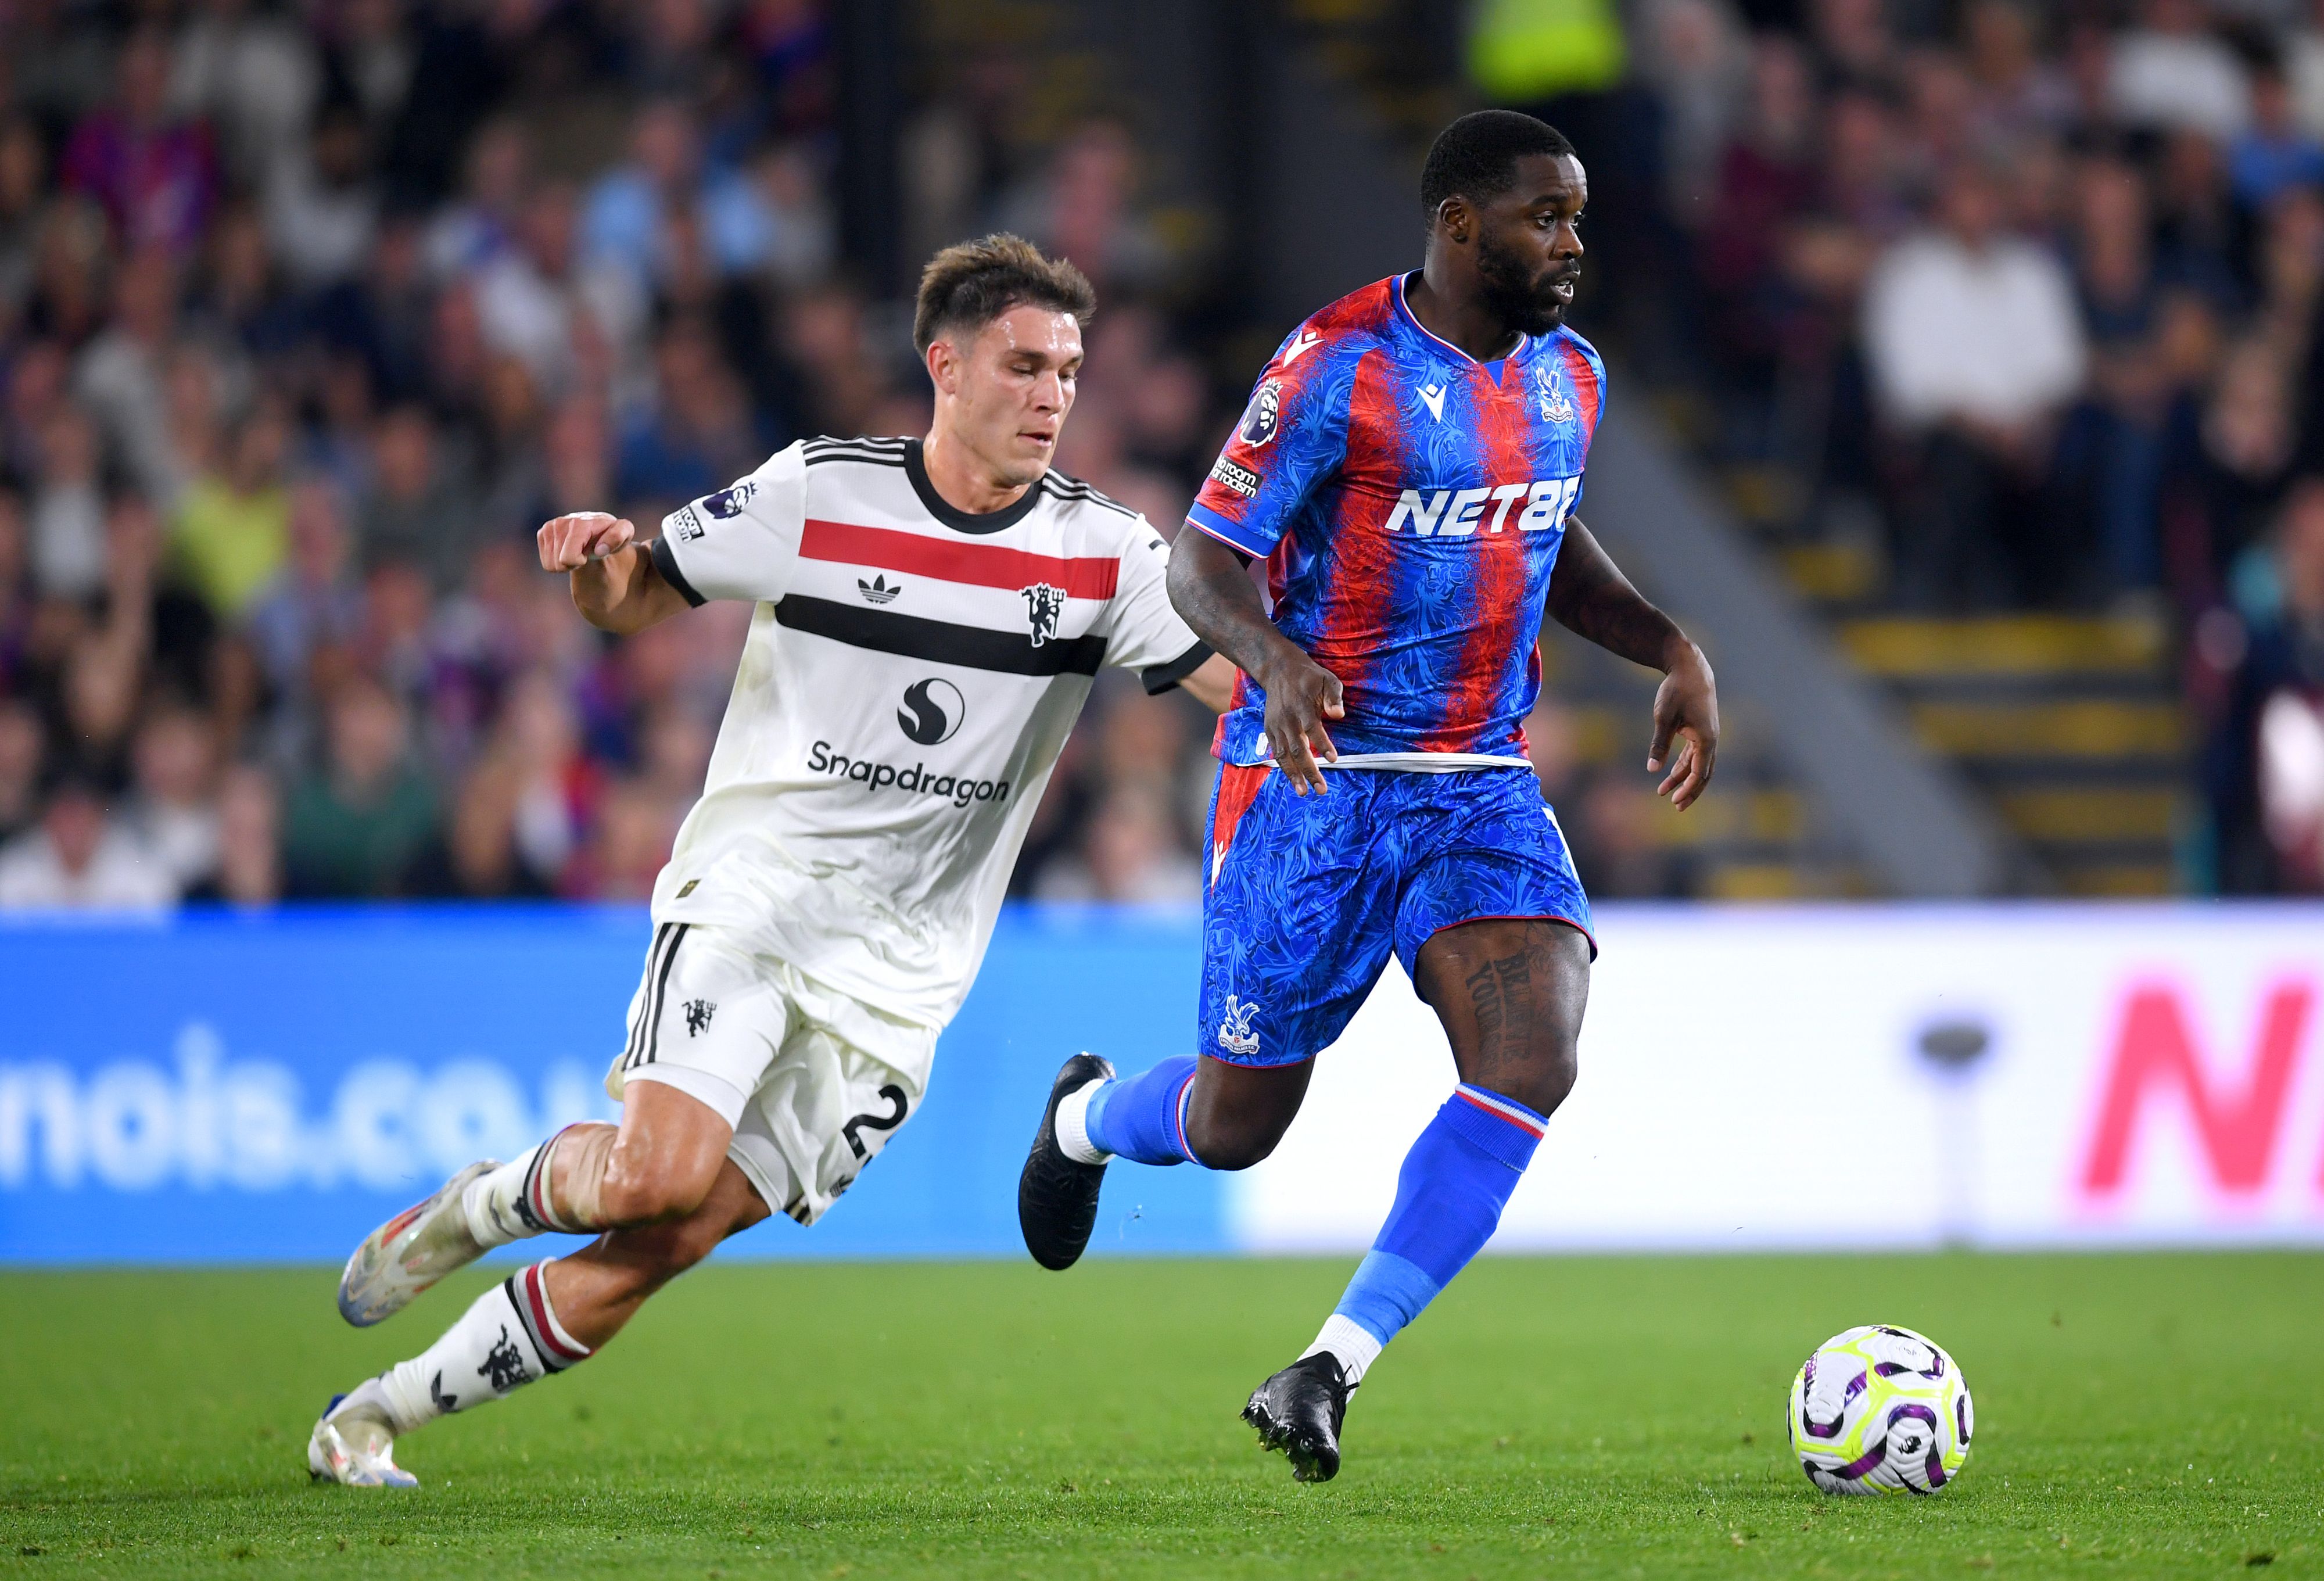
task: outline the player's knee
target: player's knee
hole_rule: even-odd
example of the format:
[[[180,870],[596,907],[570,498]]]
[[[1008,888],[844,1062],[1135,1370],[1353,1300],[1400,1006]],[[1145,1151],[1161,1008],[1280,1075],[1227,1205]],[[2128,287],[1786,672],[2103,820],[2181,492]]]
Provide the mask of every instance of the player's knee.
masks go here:
[[[1216,1123],[1202,1123],[1190,1114],[1186,1131],[1187,1146],[1206,1169],[1223,1171],[1239,1171],[1254,1166],[1270,1155],[1282,1135],[1281,1128]]]
[[[1573,1041],[1561,1039],[1538,1050],[1535,1057],[1504,1077],[1509,1086],[1506,1095],[1545,1116],[1553,1114],[1569,1096],[1578,1077],[1578,1059]]]
[[[606,1221],[616,1225],[647,1225],[683,1219],[702,1206],[715,1178],[715,1169],[698,1170],[616,1145],[608,1160],[600,1200]]]

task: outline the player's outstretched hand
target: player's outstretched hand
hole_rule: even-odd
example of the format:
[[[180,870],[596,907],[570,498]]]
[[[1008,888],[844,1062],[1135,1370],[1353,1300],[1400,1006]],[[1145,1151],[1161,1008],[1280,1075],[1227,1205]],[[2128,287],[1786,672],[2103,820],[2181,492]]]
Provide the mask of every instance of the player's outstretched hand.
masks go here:
[[[1700,649],[1688,643],[1685,652],[1665,674],[1654,702],[1654,735],[1646,766],[1650,772],[1661,771],[1675,739],[1680,746],[1656,793],[1669,798],[1675,809],[1685,809],[1700,798],[1712,777],[1720,733],[1715,680]]]
[[[1277,765],[1286,773],[1297,794],[1323,793],[1327,790],[1318,762],[1337,762],[1337,752],[1323,721],[1345,717],[1342,689],[1336,676],[1294,648],[1259,680],[1266,695],[1265,728]]]
[[[567,573],[630,546],[636,539],[636,529],[631,521],[600,512],[580,512],[559,516],[545,523],[536,534],[540,558],[545,570]]]

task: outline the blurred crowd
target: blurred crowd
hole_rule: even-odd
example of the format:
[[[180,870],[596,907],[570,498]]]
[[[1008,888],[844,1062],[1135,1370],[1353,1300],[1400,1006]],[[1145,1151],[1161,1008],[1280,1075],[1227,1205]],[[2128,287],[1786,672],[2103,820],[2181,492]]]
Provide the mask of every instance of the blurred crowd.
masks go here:
[[[1639,0],[1632,21],[1635,127],[1610,174],[1637,192],[1616,245],[1660,274],[1678,311],[1663,329],[1714,390],[1718,448],[1730,458],[1772,460],[1806,483],[1800,512],[1811,532],[1865,532],[1877,540],[1893,606],[1937,614],[2054,606],[2166,618],[2184,640],[2188,693],[2203,733],[2221,889],[2324,888],[2324,6],[2306,0]]]
[[[699,787],[749,610],[715,605],[618,643],[588,629],[533,558],[532,530],[558,511],[610,507],[646,524],[803,435],[923,432],[929,409],[904,321],[860,289],[838,256],[832,19],[819,0],[148,0],[106,5],[22,0],[0,17],[0,907],[350,897],[642,896]],[[1136,151],[1118,125],[1082,124],[1028,157],[983,132],[994,86],[970,71],[915,109],[904,141],[918,245],[1006,224],[1084,264],[1104,303],[1061,465],[1174,527],[1225,418],[1161,307],[1174,262],[1141,221]],[[1193,895],[1205,724],[1190,703],[1106,685],[1045,805],[1018,887],[1044,894],[1143,900]]]

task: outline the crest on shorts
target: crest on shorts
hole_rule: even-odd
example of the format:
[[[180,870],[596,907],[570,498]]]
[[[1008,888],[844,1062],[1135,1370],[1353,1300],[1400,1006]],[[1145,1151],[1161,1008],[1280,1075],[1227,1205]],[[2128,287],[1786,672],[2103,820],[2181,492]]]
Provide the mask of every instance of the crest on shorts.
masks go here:
[[[1260,1048],[1260,1038],[1251,1028],[1251,1021],[1259,1008],[1255,1003],[1243,1001],[1231,994],[1226,1001],[1224,1015],[1218,1030],[1220,1044],[1231,1053],[1246,1059],[1257,1056]]]
[[[715,1003],[697,998],[687,1002],[683,1007],[689,1038],[699,1036],[709,1029],[716,1008]]]
[[[1031,644],[1037,647],[1057,636],[1067,595],[1064,589],[1045,582],[1019,589],[1026,603],[1031,627]]]

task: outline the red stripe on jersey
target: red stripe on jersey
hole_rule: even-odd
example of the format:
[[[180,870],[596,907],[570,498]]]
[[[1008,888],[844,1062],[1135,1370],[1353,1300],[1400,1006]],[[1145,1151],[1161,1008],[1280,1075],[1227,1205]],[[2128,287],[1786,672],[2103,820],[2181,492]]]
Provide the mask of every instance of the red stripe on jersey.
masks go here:
[[[1438,726],[1416,743],[1420,751],[1471,751],[1478,726],[1493,716],[1514,649],[1538,634],[1523,632],[1516,617],[1526,610],[1530,564],[1526,538],[1508,518],[1519,503],[1497,504],[1483,518],[1475,535],[1462,541],[1467,551],[1464,630],[1451,673],[1443,678]],[[1483,366],[1470,369],[1480,481],[1526,481],[1534,468],[1528,369],[1513,359],[1502,364],[1500,384]]]
[[[1102,600],[1112,598],[1118,587],[1119,561],[1111,558],[1047,556],[999,546],[936,539],[906,532],[810,519],[804,523],[799,552],[801,558],[918,574],[950,582],[1014,590],[1042,582],[1062,587],[1069,596]]]
[[[1581,419],[1585,455],[1589,440],[1592,437],[1599,420],[1602,393],[1597,372],[1577,345],[1571,339],[1561,338],[1558,348],[1565,362],[1570,377],[1582,408]]]
[[[1379,660],[1401,633],[1400,552],[1397,540],[1381,531],[1395,505],[1394,483],[1413,471],[1406,456],[1391,451],[1410,428],[1399,410],[1397,374],[1385,351],[1368,350],[1359,361],[1350,393],[1346,451],[1335,488],[1340,491],[1330,539],[1318,552],[1329,558],[1328,570],[1319,578],[1320,593],[1310,655],[1341,681],[1350,714],[1362,712],[1360,698]]]
[[[1221,767],[1216,805],[1213,818],[1210,883],[1213,885],[1240,819],[1252,804],[1271,770],[1269,765],[1241,766],[1227,764]]]
[[[1239,668],[1235,671],[1227,708],[1221,713],[1214,726],[1211,753],[1223,763],[1227,755],[1228,727],[1227,723],[1229,717],[1243,707],[1250,698],[1250,684],[1248,675]]]

